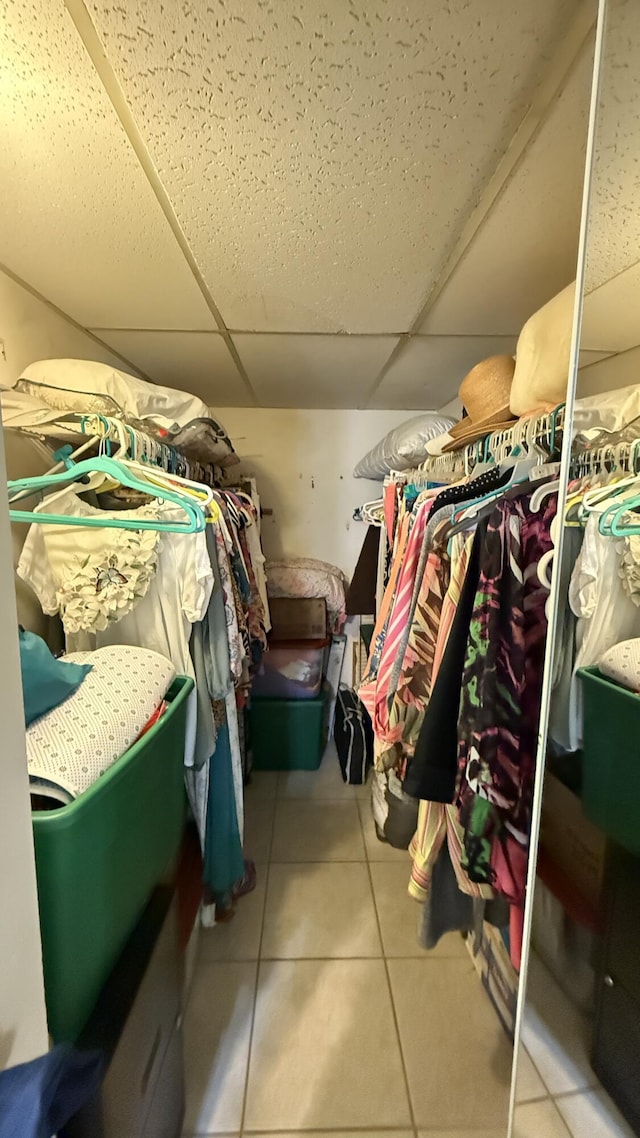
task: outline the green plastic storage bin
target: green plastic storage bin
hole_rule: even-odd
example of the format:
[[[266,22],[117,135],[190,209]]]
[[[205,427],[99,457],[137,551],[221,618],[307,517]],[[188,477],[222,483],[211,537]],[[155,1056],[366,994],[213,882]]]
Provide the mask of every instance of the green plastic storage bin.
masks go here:
[[[120,954],[154,887],[170,868],[178,851],[185,819],[184,762],[186,702],[194,681],[182,676],[175,679],[166,697],[169,706],[163,717],[94,784],[74,802],[60,809],[32,813],[49,1032],[55,1042],[74,1042],[88,1018],[105,981]]]
[[[603,830],[607,836],[633,854],[640,854],[640,696],[616,684],[603,676],[595,666],[578,670],[583,684],[584,728],[582,796],[585,812],[589,819]]]
[[[319,696],[305,700],[287,700],[264,698],[253,698],[250,710],[250,728],[254,770],[315,770],[320,766],[327,739],[328,694],[323,691]]]

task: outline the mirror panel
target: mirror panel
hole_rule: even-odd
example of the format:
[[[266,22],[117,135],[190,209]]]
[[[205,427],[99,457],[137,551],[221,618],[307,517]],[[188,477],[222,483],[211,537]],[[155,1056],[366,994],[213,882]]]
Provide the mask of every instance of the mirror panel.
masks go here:
[[[633,652],[640,644],[640,595],[635,582],[633,515],[621,513],[619,535],[608,533],[604,508],[621,493],[640,494],[640,480],[631,477],[626,491],[614,484],[639,468],[634,443],[640,435],[640,6],[632,0],[606,0],[604,33],[584,255],[584,281],[575,406],[571,424],[572,456],[563,473],[568,486],[559,571],[559,601],[552,670],[552,689],[526,997],[520,1040],[526,1056],[517,1079],[530,1082],[531,1099],[516,1112],[512,1135],[537,1132],[565,1138],[627,1138],[640,1133],[640,1082],[637,1075],[640,1043],[640,840],[640,795],[634,795],[637,741],[640,731],[640,669],[635,690]],[[630,638],[636,644],[626,653],[615,646]],[[530,1078],[530,1061],[540,1081]]]

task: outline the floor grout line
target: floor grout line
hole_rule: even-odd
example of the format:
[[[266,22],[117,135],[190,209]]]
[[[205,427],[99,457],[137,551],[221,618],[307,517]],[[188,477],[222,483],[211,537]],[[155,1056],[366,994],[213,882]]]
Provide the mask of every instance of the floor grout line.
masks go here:
[[[367,869],[379,936],[383,954],[382,959],[387,982],[391,1008],[400,1057],[411,1123],[409,1128],[413,1130],[415,1138],[417,1138],[418,1130],[411,1094],[403,1047],[401,1039],[398,1017],[394,999],[388,962],[384,950],[384,943],[381,924],[376,899],[368,853],[362,813],[358,808],[358,818],[367,857]]]
[[[292,1135],[296,1136],[306,1132],[310,1134],[327,1135],[335,1134],[342,1135],[346,1133],[361,1135],[368,1138],[372,1135],[403,1134],[414,1129],[410,1124],[403,1126],[388,1126],[372,1130],[370,1126],[361,1127],[357,1126],[349,1126],[347,1131],[342,1127],[300,1128],[290,1129],[281,1127],[276,1130],[269,1130],[252,1128],[244,1132],[246,1136],[275,1134]],[[235,1135],[218,1135],[211,1138],[235,1138]],[[441,1135],[441,1129],[433,1132]]]
[[[522,1038],[520,1038],[519,1045],[520,1050],[526,1053],[527,1056],[546,1092],[546,1097],[553,1097],[552,1093],[548,1087],[546,1082],[538,1066],[535,1062],[531,1054],[527,1048]]]
[[[238,1138],[242,1138],[244,1131],[251,1063],[252,1052],[261,966],[261,957],[269,890],[269,879],[276,818],[276,805],[277,801],[274,797],[268,853],[266,865],[265,893],[256,966],[256,972],[254,994],[247,1058],[247,1065],[242,1105],[240,1128],[238,1132]],[[279,775],[276,784],[276,792],[279,779]]]
[[[564,1099],[599,1091],[603,1089],[600,1085],[596,1086],[591,1085],[580,1088],[576,1088],[569,1091],[565,1091],[556,1093],[555,1094],[549,1091],[549,1097],[555,1101],[557,1099]]]
[[[361,955],[345,955],[301,956],[273,956],[269,955],[238,957],[219,957],[201,960],[203,964],[231,964],[238,963],[255,964],[260,960],[265,963],[317,962],[322,961],[356,961],[365,962],[384,958],[394,961],[422,961],[436,965],[445,960],[465,960],[462,956],[454,954],[448,955],[440,955],[432,961],[426,960],[424,955],[402,955],[386,954],[382,950],[380,953],[367,956]],[[566,1092],[560,1096],[553,1096],[547,1091],[543,1097],[565,1097],[569,1094],[583,1093],[583,1091]],[[598,1089],[593,1087],[584,1087],[584,1091]]]

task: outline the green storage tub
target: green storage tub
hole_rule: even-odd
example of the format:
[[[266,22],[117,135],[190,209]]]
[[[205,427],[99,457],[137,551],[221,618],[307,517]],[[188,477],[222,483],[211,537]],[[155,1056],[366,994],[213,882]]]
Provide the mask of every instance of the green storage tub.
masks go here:
[[[316,770],[320,765],[327,740],[328,694],[324,690],[319,696],[305,700],[288,700],[265,698],[253,698],[249,713],[250,733],[254,769],[275,771],[284,770]]]
[[[586,815],[614,841],[633,854],[640,854],[640,697],[603,676],[595,666],[578,671],[583,684],[584,728],[582,797]]]
[[[166,697],[169,706],[162,718],[116,762],[93,786],[67,807],[32,814],[49,1031],[55,1042],[74,1042],[88,1018],[105,981],[118,958],[151,893],[170,868],[178,852],[185,819],[184,762],[186,702],[194,681],[182,676],[175,679]]]

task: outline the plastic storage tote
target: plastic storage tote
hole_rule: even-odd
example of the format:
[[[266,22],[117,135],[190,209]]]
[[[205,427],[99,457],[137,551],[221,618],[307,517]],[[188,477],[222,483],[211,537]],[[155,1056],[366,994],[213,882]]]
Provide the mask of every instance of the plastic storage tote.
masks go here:
[[[263,655],[260,667],[253,680],[253,694],[260,698],[270,698],[310,700],[318,696],[323,680],[325,659],[330,640],[326,638],[321,640],[292,641],[274,641]]]
[[[309,701],[253,698],[249,714],[250,735],[253,758],[253,770],[316,770],[320,765],[327,740],[328,694],[324,691]]]
[[[586,815],[613,840],[633,854],[640,854],[640,696],[618,685],[601,675],[596,667],[578,670],[583,683],[584,727],[583,762],[583,802]]]
[[[166,695],[169,705],[163,717],[85,792],[72,803],[58,810],[37,812],[32,814],[49,1031],[55,1042],[74,1042],[92,1011],[103,984],[119,956],[152,891],[170,868],[179,848],[185,817],[185,797],[183,777],[186,701],[194,682],[187,677],[177,677]]]

